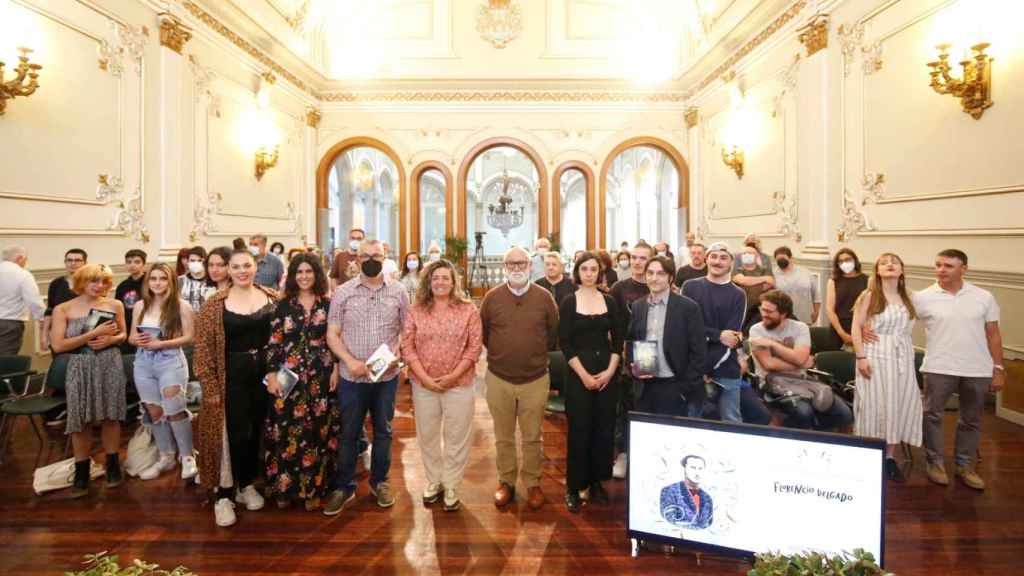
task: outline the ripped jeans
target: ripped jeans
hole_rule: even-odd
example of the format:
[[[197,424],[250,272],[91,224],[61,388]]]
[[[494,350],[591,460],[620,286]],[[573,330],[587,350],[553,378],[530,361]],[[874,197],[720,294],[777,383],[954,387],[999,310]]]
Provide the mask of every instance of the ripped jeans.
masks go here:
[[[161,454],[173,454],[177,451],[183,456],[192,456],[193,450],[191,419],[187,409],[185,390],[188,380],[188,370],[187,361],[183,352],[180,348],[152,351],[139,348],[135,356],[134,371],[134,381],[141,400],[147,408],[143,413],[143,422],[151,428]],[[158,407],[162,413],[158,419],[154,419],[150,410]]]

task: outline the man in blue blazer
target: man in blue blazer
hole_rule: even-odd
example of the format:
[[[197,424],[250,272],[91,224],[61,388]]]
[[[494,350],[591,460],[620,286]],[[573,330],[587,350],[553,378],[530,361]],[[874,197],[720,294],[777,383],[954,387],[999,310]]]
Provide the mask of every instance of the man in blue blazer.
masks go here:
[[[675,274],[670,261],[664,257],[654,257],[646,264],[645,275],[650,294],[633,302],[627,335],[628,341],[657,341],[657,375],[638,376],[639,390],[635,391],[637,410],[651,413],[697,417],[701,415],[705,392],[703,378],[705,358],[707,351],[703,317],[699,307],[692,299],[671,292],[670,286]]]
[[[713,518],[713,501],[710,495],[699,487],[706,464],[704,458],[698,455],[691,454],[684,457],[681,462],[684,472],[684,481],[663,487],[660,497],[660,508],[663,518],[670,523],[683,528],[694,529],[704,529],[711,525]]]

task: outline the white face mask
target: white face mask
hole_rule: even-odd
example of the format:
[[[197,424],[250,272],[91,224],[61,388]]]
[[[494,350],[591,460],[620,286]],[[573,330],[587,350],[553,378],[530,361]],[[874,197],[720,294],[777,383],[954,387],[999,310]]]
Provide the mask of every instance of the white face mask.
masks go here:
[[[349,249],[352,251],[357,251],[361,242],[358,240],[350,240],[349,245]]]
[[[629,261],[627,260],[622,260],[618,262],[618,265],[620,269],[625,270],[629,269],[630,265]]]
[[[664,257],[666,256],[666,252],[664,251],[658,251],[656,254],[656,256],[660,257]]]
[[[511,284],[516,286],[520,286],[526,284],[528,280],[528,274],[524,271],[516,271],[508,273],[508,278]]]
[[[203,273],[204,269],[203,263],[198,261],[191,261],[188,265],[189,272],[195,276]]]
[[[755,256],[749,253],[745,253],[741,255],[741,260],[742,264],[747,265],[751,265],[755,263]]]
[[[847,274],[852,273],[855,269],[855,262],[848,260],[839,263],[839,267],[843,272]]]
[[[260,254],[260,249],[258,246],[252,245],[248,247],[250,252],[254,257],[258,257]]]
[[[410,260],[408,261],[407,262],[407,268],[410,270],[414,270],[418,269],[419,265],[419,261],[417,260]]]
[[[428,255],[428,259],[433,262],[434,261],[439,261],[441,256],[440,253],[434,252],[435,253],[431,253]]]

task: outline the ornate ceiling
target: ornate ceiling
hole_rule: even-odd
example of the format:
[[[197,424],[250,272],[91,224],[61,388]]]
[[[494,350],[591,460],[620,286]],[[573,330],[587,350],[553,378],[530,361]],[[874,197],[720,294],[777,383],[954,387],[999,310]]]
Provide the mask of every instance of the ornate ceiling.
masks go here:
[[[438,89],[465,90],[562,90],[613,89],[683,91],[692,87],[783,11],[793,0],[182,0],[185,9],[208,24],[216,22],[271,59],[309,89],[322,94],[352,90]],[[500,9],[516,10],[515,30],[498,29],[511,39],[502,48],[486,37],[489,1]]]

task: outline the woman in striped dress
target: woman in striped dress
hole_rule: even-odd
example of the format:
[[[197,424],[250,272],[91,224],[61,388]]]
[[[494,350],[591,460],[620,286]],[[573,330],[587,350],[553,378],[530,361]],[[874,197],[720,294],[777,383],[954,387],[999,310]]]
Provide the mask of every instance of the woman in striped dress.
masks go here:
[[[903,262],[896,254],[884,253],[877,259],[868,290],[862,293],[854,307],[852,337],[857,359],[856,388],[854,406],[855,419],[854,432],[858,435],[884,439],[886,443],[886,474],[892,481],[902,482],[906,479],[895,457],[900,442],[920,447],[922,439],[922,404],[915,374],[914,353],[911,337],[916,314],[906,287]],[[865,339],[865,328],[873,335]]]

